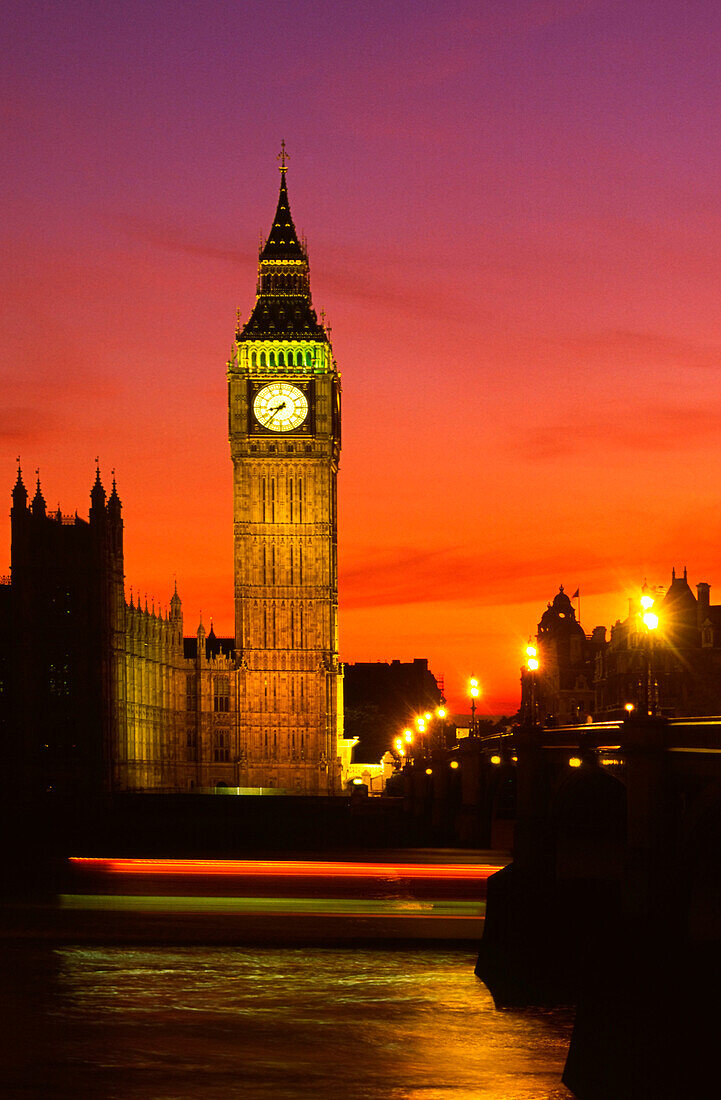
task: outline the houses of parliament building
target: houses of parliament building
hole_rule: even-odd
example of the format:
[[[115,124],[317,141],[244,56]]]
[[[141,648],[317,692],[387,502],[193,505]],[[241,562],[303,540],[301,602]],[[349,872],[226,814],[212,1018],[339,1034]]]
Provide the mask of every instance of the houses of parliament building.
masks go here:
[[[235,638],[220,638],[200,624],[195,635],[185,637],[182,603],[176,586],[166,612],[125,595],[122,506],[114,478],[108,494],[97,469],[88,519],[48,511],[39,480],[31,500],[20,467],[11,498],[11,574],[0,586],[0,614],[5,624],[0,645],[0,715],[7,768],[31,790],[174,792],[226,788],[317,795],[341,793],[342,671],[338,658],[337,551],[337,477],[340,448],[340,379],[327,332],[312,307],[307,253],[296,232],[289,205],[284,161],[281,157],[280,193],[272,227],[259,255],[257,298],[247,322],[236,331],[228,373],[229,433],[233,478]]]

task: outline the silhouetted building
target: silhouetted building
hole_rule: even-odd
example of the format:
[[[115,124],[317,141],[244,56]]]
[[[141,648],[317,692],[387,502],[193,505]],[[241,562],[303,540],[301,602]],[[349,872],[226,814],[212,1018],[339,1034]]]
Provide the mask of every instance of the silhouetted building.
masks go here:
[[[595,701],[594,680],[596,654],[605,643],[605,628],[597,627],[590,636],[586,635],[578,621],[572,602],[561,584],[559,591],[544,612],[538,625],[536,643],[538,651],[539,670],[531,673],[525,665],[521,671],[521,716],[528,719],[533,706],[535,720],[546,724],[561,725],[586,721],[593,715]]]
[[[710,584],[703,582],[698,584],[696,597],[688,584],[686,568],[680,578],[673,569],[670,588],[664,593],[660,589],[653,609],[659,616],[659,629],[649,632],[642,624],[640,603],[629,599],[629,616],[612,627],[608,645],[598,652],[596,667],[596,716],[599,720],[624,717],[626,704],[641,708],[650,689],[650,702],[664,714],[677,717],[717,715],[721,713],[721,606],[710,604]]]
[[[355,763],[378,763],[405,727],[412,725],[414,717],[439,706],[442,696],[438,683],[429,668],[427,659],[417,658],[407,664],[395,659],[390,663],[357,663],[345,665],[344,687],[345,705],[345,734],[347,738],[360,738],[352,755]]]
[[[521,716],[526,720],[533,715],[535,721],[558,726],[590,720],[593,713],[594,699],[593,679],[597,653],[605,644],[605,629],[601,626],[594,629],[591,635],[586,635],[576,617],[576,611],[561,584],[552,602],[548,604],[538,624],[536,647],[538,651],[538,671],[532,672],[524,665],[521,671]]]

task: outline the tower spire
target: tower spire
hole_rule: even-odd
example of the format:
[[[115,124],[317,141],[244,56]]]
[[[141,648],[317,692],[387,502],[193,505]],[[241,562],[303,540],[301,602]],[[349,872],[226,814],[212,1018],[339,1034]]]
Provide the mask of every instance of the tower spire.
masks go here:
[[[280,184],[277,206],[269,234],[260,249],[256,303],[245,325],[237,328],[237,341],[254,340],[308,340],[327,343],[327,335],[312,306],[307,253],[298,236],[291,213],[287,187],[287,161],[289,157],[283,140],[279,156]]]
[[[98,513],[104,512],[106,498],[106,494],[103,486],[101,480],[99,464],[99,460],[96,456],[96,478],[91,490],[91,512]]]
[[[22,477],[22,472],[20,462],[20,458],[18,455],[17,462],[18,466],[17,473],[17,480],[12,492],[13,506],[13,514],[26,511],[27,505],[27,491],[24,485]]]
[[[45,517],[46,513],[46,503],[41,491],[39,472],[39,468],[36,471],[36,492],[31,505],[32,515]]]

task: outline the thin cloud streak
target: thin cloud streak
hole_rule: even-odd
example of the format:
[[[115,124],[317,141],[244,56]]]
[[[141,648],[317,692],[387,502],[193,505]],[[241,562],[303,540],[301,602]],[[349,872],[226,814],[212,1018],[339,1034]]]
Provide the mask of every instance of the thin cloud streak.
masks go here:
[[[446,548],[428,552],[402,550],[386,555],[371,555],[361,564],[341,570],[339,579],[340,601],[343,609],[367,608],[424,603],[444,603],[464,600],[482,605],[492,605],[499,602],[522,603],[538,599],[539,593],[554,592],[571,574],[576,578],[584,574],[586,591],[602,591],[605,584],[600,573],[608,563],[599,556],[570,554],[565,571],[554,554],[539,560],[525,560],[504,555],[497,558],[464,552],[461,548]],[[595,571],[599,571],[599,579],[591,580]]]

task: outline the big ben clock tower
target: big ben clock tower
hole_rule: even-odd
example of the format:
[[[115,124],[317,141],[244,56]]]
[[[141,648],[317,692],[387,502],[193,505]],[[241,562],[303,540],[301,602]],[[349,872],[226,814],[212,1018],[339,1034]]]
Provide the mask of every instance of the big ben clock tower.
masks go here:
[[[248,321],[238,329],[228,370],[230,447],[234,471],[234,537],[235,633],[238,664],[239,785],[282,788],[291,793],[312,795],[341,793],[338,739],[342,734],[342,684],[338,653],[337,574],[337,476],[340,447],[340,380],[329,339],[312,306],[307,254],[296,233],[289,206],[283,145],[278,205],[268,238],[260,251],[256,302]]]

